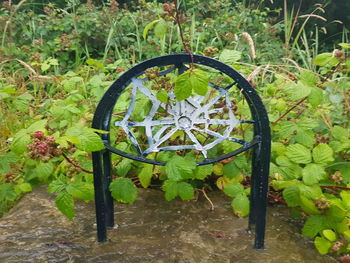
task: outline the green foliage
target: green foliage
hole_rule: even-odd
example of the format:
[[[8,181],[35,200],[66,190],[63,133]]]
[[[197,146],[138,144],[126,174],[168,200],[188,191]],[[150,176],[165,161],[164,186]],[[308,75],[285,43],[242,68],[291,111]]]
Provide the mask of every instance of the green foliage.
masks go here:
[[[89,128],[96,105],[105,91],[120,74],[138,62],[158,55],[183,51],[179,31],[156,0],[128,10],[122,8],[116,13],[106,5],[95,6],[93,11],[80,2],[74,9],[64,3],[59,7],[48,6],[47,13],[38,15],[24,5],[12,15],[10,9],[2,8],[0,13],[9,27],[2,31],[0,93],[0,146],[0,210],[1,214],[14,204],[20,197],[38,185],[47,184],[49,193],[55,194],[57,208],[71,220],[74,216],[74,199],[93,200],[93,177],[91,173],[91,152],[105,148],[98,134],[105,133]],[[192,53],[208,55],[228,64],[247,77],[259,93],[268,111],[272,132],[271,185],[277,193],[305,222],[301,231],[304,236],[314,239],[315,248],[322,254],[335,253],[339,255],[349,253],[350,233],[349,229],[350,197],[349,74],[350,70],[349,47],[345,35],[335,50],[318,54],[318,49],[326,49],[326,45],[318,45],[316,37],[307,43],[311,32],[305,32],[305,23],[294,29],[293,12],[285,12],[285,20],[280,23],[270,23],[281,11],[272,9],[258,9],[254,6],[247,8],[244,3],[221,0],[217,1],[189,1],[184,9],[188,12],[182,23],[186,41]],[[246,153],[213,165],[196,166],[197,154],[186,152],[149,154],[167,163],[165,168],[141,163],[113,155],[112,181],[110,188],[113,197],[119,202],[132,203],[137,199],[137,185],[146,188],[156,185],[164,191],[166,200],[180,199],[191,200],[196,195],[217,187],[233,200],[231,204],[234,213],[242,218],[249,214],[249,181],[251,156]],[[186,65],[190,69],[177,76],[173,73],[158,78],[163,82],[149,80],[149,86],[154,85],[153,94],[162,103],[171,105],[175,100],[169,90],[173,87],[176,99],[182,101],[196,95],[212,95],[209,82],[224,87],[232,83],[228,77],[202,66]],[[142,121],[152,108],[149,98],[137,96],[131,121]],[[230,89],[230,99],[236,102],[235,116],[250,119],[248,105],[239,92]],[[121,130],[108,134],[118,149],[135,154],[134,146]],[[121,94],[115,106],[111,123],[121,120],[130,103],[129,95],[128,91]],[[225,154],[237,148],[233,143],[225,141],[208,152],[209,157]],[[250,129],[243,124],[234,131],[236,137],[247,140],[253,135]],[[147,143],[144,129],[135,126],[134,135],[142,138],[142,143]],[[171,138],[175,143],[185,141],[185,133],[174,133]],[[45,138],[41,140],[34,137],[35,132],[42,132]],[[198,135],[201,144],[208,139],[204,136]],[[220,119],[225,113],[218,112],[214,118]],[[35,148],[40,144],[46,144],[41,147],[42,154]],[[247,35],[242,32],[249,32],[251,39],[247,41]],[[55,142],[48,146],[47,139]],[[279,38],[285,32],[285,39]]]
[[[208,89],[209,81],[208,77],[206,73],[199,69],[189,69],[189,70],[178,76],[175,83],[174,94],[175,92],[176,97],[179,101],[183,100],[191,96],[193,91],[195,93],[203,96],[207,93]]]
[[[121,177],[116,179],[110,184],[109,188],[114,199],[115,199],[120,202],[127,203],[132,203],[136,200],[137,194],[137,190],[135,186],[132,181],[128,178],[123,178]]]

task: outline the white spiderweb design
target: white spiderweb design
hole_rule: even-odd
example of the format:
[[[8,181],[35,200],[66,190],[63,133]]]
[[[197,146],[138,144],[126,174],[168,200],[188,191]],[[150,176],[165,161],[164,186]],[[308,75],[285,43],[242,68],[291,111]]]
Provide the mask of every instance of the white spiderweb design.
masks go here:
[[[246,141],[229,136],[236,126],[241,123],[253,123],[253,121],[247,120],[240,120],[236,118],[232,109],[232,103],[229,96],[229,90],[235,83],[232,84],[225,88],[214,85],[210,83],[211,87],[216,89],[219,94],[212,98],[204,105],[206,96],[197,95],[181,101],[177,101],[173,92],[168,94],[169,100],[175,102],[167,104],[158,100],[144,84],[147,78],[141,78],[134,77],[132,80],[132,90],[130,103],[122,120],[115,122],[115,126],[123,129],[136,149],[139,155],[145,157],[150,153],[164,151],[193,150],[200,151],[204,158],[208,158],[208,150],[225,140],[238,143],[244,146],[249,145]],[[144,95],[152,102],[152,106],[148,114],[143,121],[129,121],[135,107],[137,92],[141,92]],[[180,129],[185,133],[192,144],[161,146],[168,140]],[[137,139],[131,129],[135,127],[144,127],[148,143],[148,148],[142,149]],[[206,145],[200,143],[193,132],[195,131],[211,136],[215,139]],[[225,108],[229,119],[217,119],[211,118],[211,114],[223,113]],[[225,129],[221,133],[210,129],[211,125],[219,125]],[[225,106],[212,109],[212,107],[222,98],[225,102]],[[155,115],[160,108],[166,112],[168,116],[161,118]],[[174,70],[174,69],[162,71],[160,75],[164,75]]]

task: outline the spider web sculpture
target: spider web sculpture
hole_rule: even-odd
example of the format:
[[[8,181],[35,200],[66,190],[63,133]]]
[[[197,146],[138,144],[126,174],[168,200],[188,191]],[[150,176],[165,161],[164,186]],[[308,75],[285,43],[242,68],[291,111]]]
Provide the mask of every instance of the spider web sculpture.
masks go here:
[[[130,159],[156,165],[166,165],[166,163],[156,159],[156,152],[173,151],[197,151],[203,160],[197,160],[197,165],[204,165],[218,162],[241,153],[252,148],[252,165],[249,220],[248,224],[250,229],[255,230],[255,240],[254,247],[260,249],[264,247],[265,224],[270,156],[270,132],[268,116],[261,100],[257,93],[241,75],[228,65],[211,58],[197,55],[179,54],[175,54],[153,58],[136,65],[121,75],[104,94],[96,109],[92,124],[92,128],[108,131],[100,135],[105,145],[105,149],[92,153],[94,177],[95,200],[98,242],[107,241],[107,227],[114,227],[114,212],[113,199],[109,190],[109,185],[112,180],[111,152]],[[208,69],[207,73],[215,72],[227,80],[220,84],[208,83],[211,88],[205,96],[195,95],[179,102],[172,90],[166,89],[167,104],[154,93],[152,89],[148,87],[146,71],[157,67],[171,67],[159,72],[158,77],[164,77],[168,74],[174,74],[177,69],[180,74],[187,69],[186,64],[197,64]],[[111,146],[111,123],[113,117],[115,128],[123,132],[137,151],[130,152]],[[236,89],[245,100],[250,112],[252,120],[241,120],[236,117],[234,103],[229,96],[235,95],[230,88]],[[253,125],[252,138],[247,140],[236,137],[237,126],[241,126],[246,123]],[[141,115],[136,109],[140,95],[151,103],[149,111],[145,109]],[[221,152],[214,150],[221,142],[224,146],[225,142],[234,144],[240,148],[229,148],[220,156],[215,156]],[[118,99],[125,94],[130,97],[129,104],[120,108]],[[125,109],[125,113],[113,113],[114,107]]]
[[[233,137],[229,137],[231,133],[236,126],[241,123],[253,123],[253,121],[247,120],[238,120],[234,114],[233,107],[228,90],[234,85],[234,83],[225,88],[210,83],[209,85],[217,90],[219,94],[205,103],[206,96],[197,95],[181,101],[176,100],[174,92],[169,93],[169,104],[159,101],[144,84],[149,79],[133,77],[131,81],[133,86],[131,95],[130,104],[123,119],[114,123],[116,127],[121,127],[130,139],[132,143],[135,147],[139,155],[145,157],[153,152],[187,150],[195,150],[200,151],[204,158],[208,158],[207,151],[215,146],[225,140],[238,143],[244,146],[249,145],[246,141]],[[152,102],[152,106],[148,114],[143,121],[129,121],[135,107],[136,101],[137,93],[141,93],[145,96]],[[160,146],[171,138],[177,131],[183,131],[192,143],[183,145],[169,146]],[[148,143],[148,147],[143,150],[131,129],[135,127],[144,127]],[[202,144],[196,137],[193,131],[195,131],[212,136],[215,140],[207,144]],[[220,119],[210,118],[214,114],[223,113],[225,110],[229,119]],[[213,125],[218,125],[225,127],[222,133],[209,128]],[[159,118],[156,114],[161,107],[166,113],[167,117]],[[220,99],[224,99],[224,106],[212,109],[212,108]],[[161,71],[159,76],[163,76],[175,69]]]

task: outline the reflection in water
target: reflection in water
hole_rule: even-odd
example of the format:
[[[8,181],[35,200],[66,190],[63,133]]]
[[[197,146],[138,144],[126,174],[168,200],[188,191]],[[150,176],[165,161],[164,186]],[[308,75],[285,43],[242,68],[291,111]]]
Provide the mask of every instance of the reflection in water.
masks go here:
[[[68,220],[55,208],[53,196],[46,193],[45,188],[38,188],[34,192],[24,197],[19,204],[0,220],[0,262],[113,262],[132,263],[143,262],[166,263],[210,263],[241,263],[282,263],[327,263],[336,261],[329,257],[319,255],[308,240],[299,236],[300,224],[291,220],[286,209],[274,207],[268,209],[268,220],[266,240],[266,251],[257,251],[252,248],[253,238],[246,230],[247,224],[247,219],[240,219],[234,216],[230,209],[230,200],[218,192],[208,193],[217,208],[213,212],[209,211],[209,204],[204,200],[186,202],[178,200],[169,202],[165,201],[162,192],[154,190],[141,190],[138,200],[132,205],[125,205],[117,204],[115,217],[118,227],[109,231],[108,236],[111,241],[100,245],[95,240],[96,231],[94,227],[94,207],[92,203],[77,202],[76,219],[72,222]]]

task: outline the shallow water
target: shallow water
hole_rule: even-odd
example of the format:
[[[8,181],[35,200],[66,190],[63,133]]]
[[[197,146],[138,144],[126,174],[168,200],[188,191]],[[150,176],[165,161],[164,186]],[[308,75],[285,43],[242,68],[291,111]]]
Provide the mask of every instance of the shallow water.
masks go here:
[[[267,248],[262,251],[257,251],[252,248],[253,236],[246,231],[247,219],[241,219],[234,216],[230,209],[230,200],[217,191],[209,194],[216,207],[214,211],[209,211],[209,204],[204,200],[186,202],[177,200],[169,202],[165,201],[162,192],[154,190],[141,190],[137,201],[131,205],[125,205],[117,204],[115,217],[118,227],[109,231],[108,237],[111,241],[101,244],[96,243],[96,231],[94,225],[94,203],[77,202],[76,219],[72,222],[68,220],[55,208],[53,196],[46,193],[45,188],[39,188],[27,195],[20,201],[18,205],[0,220],[0,262],[119,262],[190,263],[233,263],[237,262],[246,263],[282,263],[326,263],[337,262],[334,258],[319,255],[310,241],[300,236],[300,225],[288,217],[288,211],[284,208],[270,207],[268,211],[267,229],[265,243]]]

